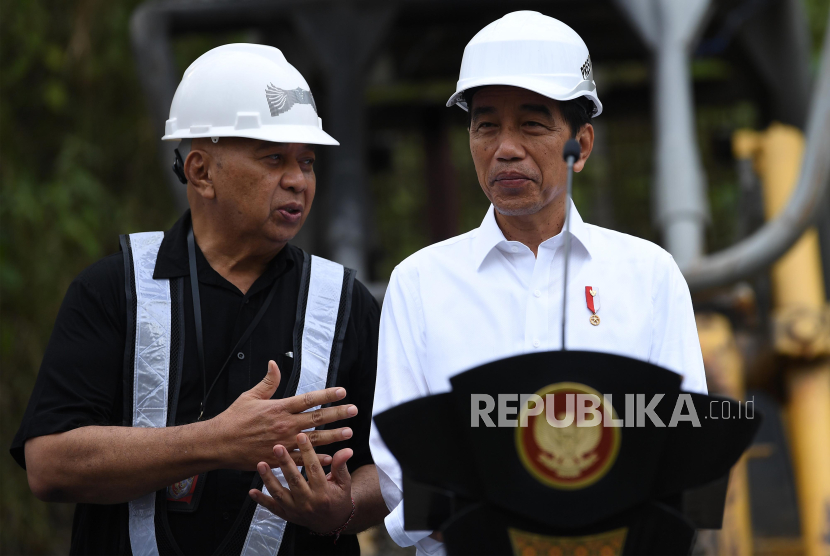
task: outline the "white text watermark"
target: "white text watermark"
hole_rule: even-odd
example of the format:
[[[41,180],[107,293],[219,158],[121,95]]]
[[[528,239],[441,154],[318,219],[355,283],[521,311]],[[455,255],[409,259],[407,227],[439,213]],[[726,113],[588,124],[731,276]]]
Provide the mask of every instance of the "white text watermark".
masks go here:
[[[562,428],[573,426],[582,427],[592,427],[601,425],[607,427],[643,427],[648,426],[672,428],[683,422],[690,422],[693,427],[701,427],[700,417],[689,393],[682,393],[678,395],[668,422],[664,422],[655,411],[665,394],[654,394],[647,402],[645,394],[624,394],[624,410],[622,419],[615,411],[611,394],[600,396],[588,393],[558,393],[541,396],[534,394],[498,394],[497,399],[487,394],[471,394],[471,427],[527,427],[529,420],[543,414],[548,423],[553,427]],[[754,398],[744,402],[734,402],[727,400],[710,400],[709,415],[703,415],[703,419],[754,419]]]

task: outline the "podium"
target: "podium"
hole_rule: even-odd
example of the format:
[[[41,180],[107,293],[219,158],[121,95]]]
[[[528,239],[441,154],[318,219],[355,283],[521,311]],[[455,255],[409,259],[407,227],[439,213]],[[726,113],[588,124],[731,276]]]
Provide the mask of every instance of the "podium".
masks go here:
[[[698,528],[720,528],[729,471],[751,442],[762,418],[735,400],[680,391],[681,376],[640,360],[594,352],[558,351],[522,355],[492,362],[452,377],[451,391],[410,401],[376,416],[374,420],[386,445],[399,462],[403,476],[404,518],[406,530],[441,530],[448,554],[512,554],[526,556],[689,554]]]

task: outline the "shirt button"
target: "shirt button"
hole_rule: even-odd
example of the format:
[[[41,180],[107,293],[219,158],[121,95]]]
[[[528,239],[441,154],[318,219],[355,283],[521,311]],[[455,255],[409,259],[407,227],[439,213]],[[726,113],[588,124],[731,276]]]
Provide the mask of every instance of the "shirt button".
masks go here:
[[[227,512],[223,512],[222,516],[224,520],[228,520],[230,517],[229,513]]]
[[[238,352],[237,356],[239,360],[243,360],[245,358],[245,354],[242,352]]]
[[[533,293],[535,297],[540,298],[542,294],[540,290],[539,289],[535,289]]]
[[[538,339],[537,339],[533,341],[533,347],[536,348],[540,347],[541,343]]]
[[[512,246],[510,250],[514,253],[518,252],[518,247],[514,246]]]

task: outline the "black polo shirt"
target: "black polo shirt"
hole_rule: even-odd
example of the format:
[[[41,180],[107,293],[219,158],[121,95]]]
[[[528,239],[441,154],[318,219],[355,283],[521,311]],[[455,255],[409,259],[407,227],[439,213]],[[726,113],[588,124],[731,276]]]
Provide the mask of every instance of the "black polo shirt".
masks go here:
[[[25,468],[23,447],[27,439],[88,426],[122,425],[124,355],[127,324],[124,259],[120,252],[92,264],[71,283],[59,312],[26,412],[10,451],[19,464]],[[207,382],[210,386],[230,352],[264,302],[275,280],[277,287],[273,301],[247,342],[237,350],[211,393],[203,420],[225,411],[238,396],[258,383],[266,373],[268,360],[276,359],[283,376],[274,398],[282,397],[292,365],[293,335],[303,256],[302,250],[286,244],[245,295],[213,270],[197,246],[196,252],[204,334]],[[355,451],[348,463],[350,471],[372,462],[368,444],[376,370],[379,306],[366,288],[356,280],[336,384],[347,389],[347,397],[338,403],[357,405],[360,413],[336,426],[350,426],[354,432],[352,439],[319,448],[318,453],[332,453],[347,446]],[[198,507],[191,513],[167,511],[171,534],[183,554],[210,554],[225,541],[247,498],[255,473],[218,469],[207,474]],[[203,379],[198,365],[186,238],[191,219],[188,211],[164,236],[155,267],[154,278],[187,277],[183,281],[184,323],[184,355],[176,424],[189,424],[197,420],[203,393]],[[71,553],[119,554],[130,553],[126,505],[77,504],[73,528]],[[312,536],[307,529],[288,524],[280,554],[360,554],[356,536],[346,534],[334,545],[332,538]],[[246,534],[247,526],[234,535]]]

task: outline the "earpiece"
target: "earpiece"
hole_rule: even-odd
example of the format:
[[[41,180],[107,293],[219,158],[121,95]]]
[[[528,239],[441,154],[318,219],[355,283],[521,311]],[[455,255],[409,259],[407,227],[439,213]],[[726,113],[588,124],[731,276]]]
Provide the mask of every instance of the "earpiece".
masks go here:
[[[183,167],[183,160],[179,151],[177,147],[174,152],[175,152],[175,156],[174,163],[172,167],[173,171],[176,175],[182,184],[187,184],[187,179]]]

